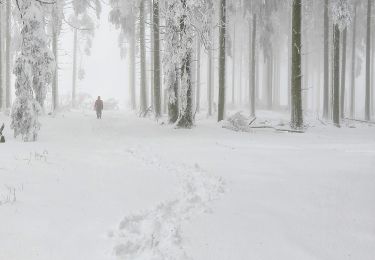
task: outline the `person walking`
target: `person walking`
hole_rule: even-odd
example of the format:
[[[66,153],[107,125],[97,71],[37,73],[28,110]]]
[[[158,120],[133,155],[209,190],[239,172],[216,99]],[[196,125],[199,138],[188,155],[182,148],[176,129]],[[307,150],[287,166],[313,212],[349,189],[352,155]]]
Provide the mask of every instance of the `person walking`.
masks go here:
[[[100,96],[99,95],[95,103],[94,108],[96,112],[97,116],[97,119],[101,119],[102,115],[102,111],[104,106],[103,105],[103,101],[102,101]]]

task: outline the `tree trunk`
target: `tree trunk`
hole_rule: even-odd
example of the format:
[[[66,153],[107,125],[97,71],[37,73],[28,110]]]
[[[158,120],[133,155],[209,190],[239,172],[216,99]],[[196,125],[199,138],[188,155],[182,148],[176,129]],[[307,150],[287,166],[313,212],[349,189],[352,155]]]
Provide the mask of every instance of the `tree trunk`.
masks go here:
[[[370,64],[371,60],[371,6],[371,0],[368,0],[367,13],[367,25],[366,46],[366,84],[365,105],[365,120],[369,121],[370,119],[370,102],[371,88],[370,84],[371,78],[371,68]]]
[[[254,12],[253,16],[252,37],[251,61],[251,79],[249,80],[250,84],[249,97],[250,95],[250,115],[255,118],[255,107],[256,97],[255,99],[256,91],[256,85],[255,87],[256,81],[256,40],[257,20],[257,16]]]
[[[196,112],[198,113],[200,112],[200,108],[201,90],[201,42],[199,38],[197,41],[197,71],[196,94]]]
[[[58,54],[58,39],[57,24],[55,24],[55,19],[53,20],[52,29],[52,49],[55,60],[55,69],[53,77],[52,86],[52,101],[53,111],[57,110],[59,105],[58,102]]]
[[[0,2],[0,111],[2,110],[3,106],[3,95],[4,91],[3,70],[4,66],[3,61],[3,34],[2,27],[3,21],[2,10],[2,6]]]
[[[141,0],[140,3],[140,22],[139,26],[140,32],[140,65],[141,67],[140,72],[141,70],[140,79],[140,114],[144,116],[146,116],[147,110],[147,91],[146,76],[147,78],[146,69],[146,58],[145,27],[145,0]]]
[[[76,108],[76,88],[77,70],[77,59],[78,41],[78,30],[76,29],[74,29],[74,34],[73,53],[73,70],[72,89],[72,107],[75,108]]]
[[[301,39],[301,34],[302,12],[302,0],[293,0],[292,15],[292,75],[291,98],[291,127],[294,129],[303,128],[302,100],[301,89],[301,82],[302,78],[301,71],[301,46],[302,48]]]
[[[6,101],[6,108],[10,108],[11,106],[11,55],[10,57],[11,51],[11,0],[7,0],[6,7],[5,28],[6,38],[6,42],[5,59],[6,67],[5,74],[6,72],[5,79],[5,83],[6,91],[5,95]]]
[[[171,84],[171,86],[169,86],[169,92],[168,109],[169,123],[173,124],[177,122],[179,116],[179,112],[178,93],[178,79],[179,81],[177,67],[174,72],[169,75],[170,78],[169,81]]]
[[[224,119],[225,107],[225,88],[226,74],[225,76],[226,68],[225,70],[226,64],[226,56],[225,52],[226,44],[226,0],[221,0],[220,5],[220,21],[219,44],[219,51],[220,49],[219,58],[219,89],[218,112],[218,121],[222,121]]]
[[[354,17],[353,26],[352,43],[351,72],[351,84],[350,89],[351,87],[350,100],[350,116],[351,118],[355,118],[355,99],[356,93],[355,95],[355,90],[356,72],[355,74],[356,68],[356,36],[357,38],[356,33],[357,13],[357,4],[355,4],[354,9]]]
[[[341,84],[340,103],[340,117],[343,119],[345,116],[345,108],[346,82],[346,60],[347,54],[346,56],[347,48],[347,28],[345,28],[343,32],[342,57],[342,61],[341,80]]]
[[[160,68],[161,67],[160,60],[160,35],[159,31],[160,29],[159,24],[160,26],[159,13],[159,0],[153,0],[153,27],[154,53],[153,52],[154,59],[154,77],[153,75],[154,84],[153,82],[154,88],[154,99],[155,117],[157,118],[161,117],[161,91]]]
[[[323,103],[323,116],[324,120],[329,118],[329,15],[328,17],[329,11],[329,4],[328,0],[325,0],[324,5],[324,82]]]
[[[234,27],[233,29],[234,31],[232,45],[232,104],[234,107],[235,103],[235,76],[236,72],[235,68],[236,64],[236,45],[236,25],[234,22]]]
[[[180,116],[178,121],[177,126],[181,128],[190,128],[194,125],[193,110],[192,112],[193,105],[192,90],[193,92],[192,79],[192,53],[193,51],[191,47],[193,41],[192,36],[190,33],[191,28],[187,27],[192,25],[186,25],[187,18],[184,14],[181,19],[180,24],[181,38],[183,38],[185,42],[184,44],[187,44],[181,66],[181,97]],[[186,9],[187,7],[186,0],[181,0],[183,4],[183,8]]]
[[[334,70],[333,73],[334,73],[333,78],[333,120],[334,124],[338,127],[340,126],[340,33],[339,26],[335,23],[334,30],[334,55],[333,62],[334,62],[333,66]]]
[[[212,116],[213,112],[213,53],[212,46],[208,51],[208,56],[207,71],[208,75],[207,86],[207,93],[208,111],[208,116]],[[213,41],[212,32],[210,32],[210,42],[212,43]]]
[[[129,80],[130,101],[131,109],[135,111],[137,106],[136,101],[136,51],[136,33],[135,20],[133,17],[132,26],[132,36],[130,40],[130,52],[129,67],[129,71],[130,75]]]

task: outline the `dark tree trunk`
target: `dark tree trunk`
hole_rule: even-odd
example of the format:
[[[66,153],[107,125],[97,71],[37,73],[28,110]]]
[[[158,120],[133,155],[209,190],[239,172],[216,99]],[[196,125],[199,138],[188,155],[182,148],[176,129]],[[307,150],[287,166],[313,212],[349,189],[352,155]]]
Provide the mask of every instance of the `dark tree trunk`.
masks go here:
[[[301,46],[302,48],[301,40],[302,6],[302,0],[293,0],[292,25],[292,75],[291,98],[291,127],[295,129],[302,128],[303,126],[302,100],[301,89],[301,82],[302,78],[301,71]]]
[[[341,84],[340,103],[340,117],[343,119],[345,115],[345,105],[346,85],[346,60],[347,54],[346,56],[347,48],[347,28],[345,28],[343,32],[342,57],[342,61],[341,80]]]
[[[370,82],[371,84],[371,68],[370,64],[371,60],[371,14],[372,0],[368,0],[367,13],[367,25],[366,46],[366,84],[365,105],[365,120],[369,121],[370,119],[370,103],[371,87]]]
[[[220,5],[220,21],[219,44],[219,52],[220,50],[219,57],[219,89],[218,112],[218,121],[222,121],[224,119],[225,107],[225,98],[226,72],[226,56],[225,52],[226,44],[226,0],[221,0]]]
[[[333,69],[334,67],[333,76],[333,120],[334,124],[338,127],[340,126],[340,33],[339,26],[336,24],[334,27],[334,48]]]
[[[257,16],[254,12],[253,17],[252,36],[252,40],[251,61],[251,71],[250,88],[249,92],[250,100],[250,115],[255,118],[255,107],[256,97],[255,99],[256,91],[256,85],[255,87],[256,81],[256,40],[257,20]]]
[[[160,69],[161,65],[160,64],[160,45],[159,20],[159,0],[153,0],[153,19],[154,51],[154,78],[153,76],[154,82],[154,99],[155,117],[157,118],[161,117],[161,90]]]
[[[328,9],[329,1],[325,0],[324,5],[324,81],[323,102],[323,117],[324,119],[328,119],[329,115],[329,7]]]

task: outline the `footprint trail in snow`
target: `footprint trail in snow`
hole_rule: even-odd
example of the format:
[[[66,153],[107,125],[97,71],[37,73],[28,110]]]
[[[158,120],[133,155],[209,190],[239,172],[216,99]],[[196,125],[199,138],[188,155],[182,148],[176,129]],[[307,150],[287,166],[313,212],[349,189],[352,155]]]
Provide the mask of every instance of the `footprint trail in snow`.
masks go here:
[[[190,259],[184,249],[182,235],[182,224],[199,215],[210,211],[210,203],[219,198],[220,194],[224,192],[224,183],[222,179],[208,174],[197,165],[190,167],[180,164],[163,164],[157,158],[149,159],[134,150],[127,150],[134,158],[159,169],[177,174],[181,177],[181,182],[176,199],[163,202],[151,209],[138,214],[128,216],[123,219],[120,224],[118,230],[111,232],[111,236],[116,242],[114,253],[118,259],[147,260],[179,260]]]

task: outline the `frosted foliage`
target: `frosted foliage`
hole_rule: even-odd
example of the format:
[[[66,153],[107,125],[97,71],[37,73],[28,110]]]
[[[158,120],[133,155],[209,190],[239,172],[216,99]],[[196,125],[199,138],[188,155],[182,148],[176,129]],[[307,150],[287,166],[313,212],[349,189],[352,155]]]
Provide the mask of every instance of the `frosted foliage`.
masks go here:
[[[38,115],[45,100],[48,86],[52,78],[55,64],[53,56],[48,47],[45,29],[43,7],[39,2],[30,0],[19,1],[19,5],[23,27],[21,31],[22,39],[21,50],[15,62],[14,73],[16,77],[15,90],[16,88],[16,99],[13,105],[11,114],[12,120],[11,126],[14,131],[14,136],[22,135],[24,141],[35,141],[37,138],[37,134],[40,127],[38,120]]]
[[[168,50],[164,53],[163,62],[167,77],[166,80],[169,87],[169,102],[174,103],[177,99],[173,90],[173,86],[177,77],[170,76],[175,74],[175,68],[182,68],[181,75],[181,110],[185,111],[187,106],[188,92],[190,77],[189,73],[185,70],[189,69],[184,65],[191,56],[193,48],[193,38],[197,36],[204,38],[209,32],[208,26],[211,15],[210,11],[212,7],[210,1],[194,0],[180,1],[182,0],[170,0],[172,1],[167,1],[165,9],[166,22],[165,35],[165,49]],[[184,26],[182,27],[181,21],[183,21]]]
[[[335,0],[332,5],[332,15],[334,23],[338,25],[340,30],[344,30],[351,22],[351,18],[352,19],[349,7],[348,2],[347,0]]]

